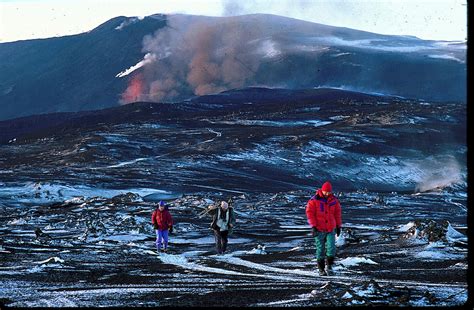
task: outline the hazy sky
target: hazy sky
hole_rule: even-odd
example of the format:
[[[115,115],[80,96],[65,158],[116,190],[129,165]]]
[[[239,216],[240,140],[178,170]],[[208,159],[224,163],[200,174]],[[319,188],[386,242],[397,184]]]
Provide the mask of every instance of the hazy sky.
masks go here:
[[[111,18],[122,15],[129,16],[145,16],[157,13],[179,13],[218,16],[257,13],[267,13],[281,15],[336,26],[341,26],[383,34],[413,35],[423,39],[452,40],[465,40],[467,36],[467,11],[466,0],[375,0],[366,1],[346,0],[328,0],[324,1],[308,0],[245,0],[241,1],[229,0],[0,0],[0,43],[24,39],[52,37],[79,33],[88,31]]]

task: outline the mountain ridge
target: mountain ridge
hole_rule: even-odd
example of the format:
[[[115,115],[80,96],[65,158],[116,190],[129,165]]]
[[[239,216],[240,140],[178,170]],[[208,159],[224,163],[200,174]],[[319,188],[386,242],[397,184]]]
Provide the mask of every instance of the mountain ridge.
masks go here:
[[[289,88],[340,87],[362,92],[376,92],[435,101],[465,101],[466,87],[465,44],[455,45],[416,39],[411,37],[381,35],[343,27],[336,27],[273,15],[246,15],[234,17],[211,17],[184,15],[155,15],[142,18],[118,16],[105,22],[88,32],[70,36],[0,43],[0,120],[44,113],[101,109],[119,105],[124,99],[124,95],[130,95],[125,103],[136,101],[178,102],[197,95],[209,94],[240,87],[259,86]],[[121,77],[117,75],[128,68],[133,70]],[[214,42],[214,46],[207,46],[201,42]],[[235,30],[232,35],[222,30]],[[254,33],[246,34],[247,29],[253,29]],[[203,77],[201,70],[208,72]]]

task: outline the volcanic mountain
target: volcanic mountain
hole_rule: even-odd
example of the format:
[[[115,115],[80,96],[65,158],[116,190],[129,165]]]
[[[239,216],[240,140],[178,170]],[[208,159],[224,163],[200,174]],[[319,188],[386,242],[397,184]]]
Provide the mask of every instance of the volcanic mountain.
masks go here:
[[[383,35],[351,29],[324,25],[273,15],[260,14],[229,17],[215,17],[155,14],[141,19],[134,17],[116,17],[88,32],[70,36],[12,42],[0,44],[0,120],[43,113],[95,110],[138,101],[159,102],[180,102],[198,95],[208,95],[232,89],[257,86],[274,88],[303,89],[331,87],[435,101],[466,101],[466,42],[429,41],[410,36]]]

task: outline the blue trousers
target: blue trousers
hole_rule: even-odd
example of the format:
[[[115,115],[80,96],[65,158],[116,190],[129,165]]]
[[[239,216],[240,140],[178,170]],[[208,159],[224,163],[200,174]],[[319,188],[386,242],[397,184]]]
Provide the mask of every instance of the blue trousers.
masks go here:
[[[158,252],[161,248],[162,240],[163,242],[164,248],[167,249],[168,241],[168,229],[164,230],[158,230],[160,229],[156,230],[156,237],[157,235],[156,244],[156,245]]]

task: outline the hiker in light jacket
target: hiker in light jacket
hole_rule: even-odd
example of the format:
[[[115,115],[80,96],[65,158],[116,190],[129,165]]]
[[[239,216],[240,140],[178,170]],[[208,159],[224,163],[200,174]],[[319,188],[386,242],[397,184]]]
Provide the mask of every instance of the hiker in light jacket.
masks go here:
[[[216,247],[216,249],[219,254],[222,254],[226,252],[228,241],[228,235],[232,233],[232,230],[235,224],[235,217],[233,207],[230,207],[228,203],[222,200],[219,207],[212,205],[208,207],[208,214],[212,216],[211,228],[214,232]]]
[[[332,188],[331,184],[328,180],[322,186],[308,202],[306,208],[306,213],[308,221],[312,228],[312,234],[315,240],[317,265],[320,275],[330,275],[332,270],[332,266],[334,262],[336,252],[335,237],[340,235],[342,223],[341,214],[341,207],[339,201],[332,193]]]

